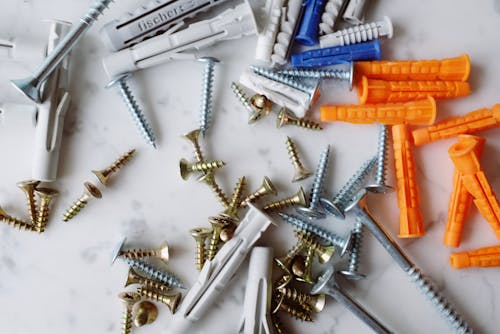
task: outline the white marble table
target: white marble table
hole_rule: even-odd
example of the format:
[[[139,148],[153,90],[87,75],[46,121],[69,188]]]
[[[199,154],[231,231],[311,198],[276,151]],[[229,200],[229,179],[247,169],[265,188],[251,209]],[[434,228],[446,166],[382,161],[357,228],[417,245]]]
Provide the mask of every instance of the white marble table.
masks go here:
[[[122,0],[115,3],[85,37],[74,53],[71,88],[73,103],[66,120],[59,181],[55,185],[61,192],[46,234],[38,235],[18,231],[1,224],[0,229],[0,316],[2,333],[119,333],[122,306],[116,296],[122,289],[127,268],[119,262],[110,268],[110,255],[116,241],[126,235],[134,247],[159,245],[166,238],[172,247],[170,269],[190,286],[197,276],[194,264],[194,242],[186,231],[194,226],[207,226],[207,217],[219,213],[220,207],[208,189],[194,180],[182,181],[178,172],[178,159],[192,156],[191,146],[179,136],[197,126],[202,65],[190,62],[173,63],[136,73],[132,85],[159,137],[159,149],[155,151],[146,145],[139,136],[124,105],[115,92],[103,89],[108,80],[101,66],[101,59],[107,52],[98,36],[98,27],[136,5],[134,0]],[[205,49],[201,54],[215,56],[224,62],[217,71],[216,113],[212,130],[203,146],[207,156],[227,161],[227,166],[219,174],[222,187],[230,192],[237,178],[245,174],[253,190],[266,174],[278,185],[282,195],[294,192],[298,186],[290,183],[292,169],[287,158],[284,144],[287,134],[298,141],[306,164],[313,168],[325,144],[333,145],[331,167],[327,182],[329,191],[335,192],[360,164],[376,152],[377,127],[335,123],[326,125],[324,132],[314,133],[290,127],[277,130],[272,116],[250,127],[246,123],[247,115],[232,95],[229,85],[253,59],[255,36]],[[439,119],[498,103],[500,1],[376,1],[367,16],[375,19],[387,14],[395,23],[395,38],[383,42],[383,57],[387,59],[427,59],[452,57],[467,51],[473,63],[470,81],[474,92],[468,97],[454,101],[439,102]],[[456,271],[449,267],[448,258],[451,251],[441,244],[451,185],[452,165],[446,152],[453,139],[417,148],[418,174],[427,236],[420,239],[397,241],[455,304],[478,333],[497,333],[499,324],[497,304],[500,294],[497,288],[500,272],[497,268]],[[374,239],[366,236],[361,266],[369,278],[358,283],[342,282],[345,288],[396,333],[447,333],[447,325]],[[12,37],[22,34],[43,42],[48,28],[43,19],[54,18],[75,21],[92,1],[3,0],[0,12],[0,37]],[[14,183],[30,178],[33,137],[32,127],[22,125],[0,128],[0,151],[2,159],[0,178],[0,204],[4,209],[25,217],[24,198]],[[100,168],[131,147],[138,148],[137,158],[104,191],[103,199],[95,202],[71,222],[64,224],[60,218],[68,205],[81,194],[83,180],[95,181],[90,169]],[[241,312],[246,272],[245,265],[199,327],[202,333],[235,333]],[[371,333],[367,327],[334,300],[328,300],[328,305],[312,324],[292,320],[281,315],[288,333]],[[10,78],[23,77],[35,68],[38,63],[22,64],[0,61],[0,102],[29,103],[7,83]],[[498,243],[485,220],[473,209],[467,223],[461,251]],[[375,214],[393,235],[398,234],[398,215],[396,193],[383,196],[370,195],[369,204]],[[497,130],[483,132],[488,140],[482,164],[495,190],[500,189],[500,136]],[[284,224],[269,230],[258,244],[274,246],[277,254],[281,254],[293,244],[292,229]],[[351,103],[357,100],[342,84],[325,84],[320,103]],[[136,329],[136,333],[164,333],[172,316],[162,306],[159,320],[148,328]],[[320,224],[337,229],[348,229],[348,224],[332,220]],[[301,184],[309,189],[310,180]]]

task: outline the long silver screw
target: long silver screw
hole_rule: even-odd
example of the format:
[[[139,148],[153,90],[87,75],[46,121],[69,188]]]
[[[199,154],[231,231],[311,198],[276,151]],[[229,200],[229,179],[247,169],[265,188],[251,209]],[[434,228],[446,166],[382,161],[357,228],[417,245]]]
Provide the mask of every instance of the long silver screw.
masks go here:
[[[310,294],[327,294],[342,304],[356,316],[377,333],[382,334],[390,334],[392,332],[360,305],[337,284],[335,278],[335,268],[332,266],[324,272],[318,279],[317,283],[313,287]]]
[[[134,120],[144,139],[151,145],[156,149],[156,139],[153,131],[145,116],[132,93],[126,81],[129,76],[130,75],[126,74],[115,79],[109,83],[106,87],[117,86],[120,94],[123,100],[127,106]]]
[[[90,8],[87,12],[80,20],[57,45],[51,53],[47,57],[36,72],[31,76],[27,78],[16,80],[12,80],[13,85],[29,98],[37,103],[42,103],[42,98],[40,92],[40,87],[55,70],[69,52],[76,46],[80,39],[93,24],[113,0],[97,0]]]
[[[387,125],[382,124],[380,130],[378,138],[377,159],[376,170],[375,183],[370,185],[366,187],[367,190],[376,193],[385,193],[393,191],[394,189],[386,184],[387,164],[386,165],[388,142],[388,129]]]
[[[297,209],[297,212],[310,219],[318,219],[325,218],[326,214],[319,210],[319,201],[324,189],[324,184],[328,169],[329,156],[330,150],[329,144],[320,155],[320,160],[318,164],[316,169],[311,191],[310,196],[309,207],[302,207]]]
[[[314,224],[304,220],[296,216],[286,214],[282,213],[279,213],[279,216],[294,227],[300,231],[310,233],[315,235],[320,238],[341,249],[341,257],[347,252],[351,250],[353,242],[353,234],[350,232],[347,238],[343,238]]]
[[[332,200],[329,200],[325,198],[321,198],[321,202],[326,211],[340,218],[344,218],[344,213],[345,209],[349,204],[355,195],[363,188],[368,177],[376,162],[376,156],[363,164],[351,177]]]
[[[473,333],[473,330],[451,304],[425,276],[421,273],[419,268],[413,263],[379,222],[371,214],[366,204],[366,189],[359,192],[351,203],[346,209],[346,212],[350,212],[356,216],[364,226],[366,226],[375,237],[393,258],[396,263],[409,275],[411,279],[431,302],[446,320],[456,333]]]
[[[366,276],[359,272],[359,265],[362,245],[362,241],[364,232],[364,228],[361,222],[357,218],[352,231],[353,237],[353,245],[350,252],[349,257],[349,261],[347,270],[339,271],[345,278],[352,280],[360,280],[366,278]]]
[[[353,77],[354,67],[352,61],[348,69],[335,68],[333,69],[304,69],[294,68],[290,69],[280,70],[277,72],[280,74],[297,78],[323,79],[337,79],[343,81],[348,81],[350,89],[352,89],[353,83]]]
[[[204,71],[202,87],[202,95],[200,113],[200,130],[202,135],[205,136],[206,133],[211,124],[213,111],[213,101],[214,79],[214,72],[215,64],[220,62],[217,58],[211,57],[202,57],[197,60],[205,63],[205,67]]]

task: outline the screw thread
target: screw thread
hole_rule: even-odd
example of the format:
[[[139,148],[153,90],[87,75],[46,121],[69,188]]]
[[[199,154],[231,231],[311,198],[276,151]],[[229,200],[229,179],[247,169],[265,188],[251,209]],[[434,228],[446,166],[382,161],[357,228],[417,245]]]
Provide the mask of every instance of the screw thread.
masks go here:
[[[190,166],[190,170],[194,172],[204,172],[204,173],[223,167],[226,163],[222,161],[203,161],[205,162],[201,162],[195,163]]]
[[[212,119],[213,105],[213,97],[214,75],[214,64],[212,61],[208,61],[205,66],[203,78],[202,89],[202,95],[200,113],[200,130],[203,136],[204,136],[211,124]]]
[[[292,261],[295,257],[297,255],[305,248],[306,244],[301,240],[299,240],[286,254],[284,257],[279,259],[279,260],[283,266],[288,267]]]
[[[122,334],[130,334],[132,331],[132,325],[133,321],[132,308],[127,306],[123,313],[122,326]]]
[[[312,301],[312,297],[309,295],[299,291],[297,289],[293,288],[284,287],[280,289],[279,290],[280,293],[284,294],[285,298],[286,298],[292,301],[300,304],[305,303],[309,303]]]
[[[354,196],[360,191],[376,162],[376,156],[364,163],[356,173],[352,175],[350,179],[347,182],[340,190],[334,198],[332,203],[335,205],[342,211],[347,207]]]
[[[180,298],[176,295],[171,296],[158,293],[150,289],[144,287],[141,287],[137,288],[137,293],[138,293],[142,296],[155,301],[160,302],[164,304],[169,307],[169,309],[173,312],[175,312],[175,307],[173,308],[172,306],[177,306],[172,303],[175,299],[176,298]]]
[[[290,305],[283,301],[280,306],[280,309],[286,312],[295,318],[303,321],[312,322],[312,318],[310,314],[306,311],[295,307],[291,305]]]
[[[445,318],[456,333],[468,333],[472,334],[474,331],[454,308],[444,296],[440,294],[437,288],[422,274],[418,268],[413,267],[406,272],[409,274],[410,278],[418,287],[421,291],[432,303],[436,307],[443,318]]]
[[[17,218],[5,214],[1,214],[0,216],[0,220],[5,222],[9,225],[21,230],[31,231],[35,231],[35,229],[33,225],[27,222],[21,220]]]
[[[84,208],[85,208],[88,203],[89,197],[84,195],[77,200],[72,205],[65,213],[62,219],[66,222],[73,218],[74,217]]]
[[[131,149],[126,153],[121,156],[116,160],[114,161],[112,165],[111,165],[105,169],[105,173],[110,174],[117,172],[120,169],[128,163],[135,154],[136,150],[135,149]]]
[[[40,205],[38,211],[37,218],[34,225],[35,230],[39,233],[43,233],[44,232],[48,222],[48,219],[50,211],[50,204],[51,200],[42,197],[40,201]]]
[[[246,186],[246,179],[247,178],[243,177],[239,179],[234,191],[233,195],[229,204],[229,208],[228,209],[235,211],[239,207],[239,203],[241,202],[243,191],[245,190]]]
[[[312,78],[318,79],[323,78],[332,78],[346,81],[350,81],[350,72],[342,69],[320,70],[293,69],[288,69],[286,70],[280,70],[279,73],[285,75],[293,77]]]
[[[134,97],[126,81],[126,77],[122,77],[117,83],[120,93],[130,112],[132,116],[144,139],[150,144],[154,147],[156,147],[155,143],[156,139],[153,131],[150,125],[137,102]]]
[[[206,258],[205,257],[205,245],[204,241],[199,241],[201,242],[197,242],[196,251],[196,257],[195,257],[197,269],[199,271],[203,270],[202,269]]]
[[[256,73],[271,80],[273,80],[289,86],[306,93],[313,95],[313,93],[316,88],[315,86],[308,85],[304,83],[299,81],[294,78],[266,68],[255,66],[250,66],[251,69]]]
[[[202,162],[205,160],[198,140],[199,134],[199,129],[196,129],[185,135],[183,137],[189,141],[190,141],[193,147],[195,156],[197,162]]]
[[[221,229],[220,227],[213,229],[213,232],[209,242],[208,250],[207,255],[207,260],[213,260],[217,252],[219,244]]]
[[[224,192],[220,187],[216,181],[213,175],[212,175],[205,178],[205,182],[211,189],[220,203],[226,208],[230,207],[229,206],[229,202]]]
[[[303,232],[295,231],[295,233],[296,237],[304,241],[305,244],[311,247],[314,247],[315,250],[318,254],[319,260],[320,258],[320,263],[324,263],[329,261],[332,255],[333,257],[333,252],[328,252],[327,247],[331,247],[330,246],[326,246],[322,244],[316,240],[315,236],[308,232]]]
[[[183,289],[184,287],[181,281],[176,277],[172,274],[168,272],[163,272],[140,260],[136,259],[122,258],[128,265],[143,272],[153,279],[162,283],[168,286],[177,287]]]
[[[130,249],[132,250],[128,250],[121,253],[120,254],[121,257],[132,259],[138,259],[148,257],[160,257],[159,251],[158,250],[146,249]]]
[[[274,315],[271,316],[273,326],[274,326],[276,333],[277,334],[285,334],[285,331],[282,323],[278,316]]]
[[[323,129],[320,124],[317,123],[313,121],[302,118],[298,118],[296,119],[291,119],[286,123],[293,125],[304,128],[312,130],[320,131],[323,130]]]
[[[99,16],[100,16],[113,0],[99,0],[94,3],[90,8],[87,13],[83,16],[81,20],[90,25],[95,21],[97,20]]]
[[[288,138],[287,136],[286,145],[287,149],[289,156],[289,157],[293,164],[297,169],[304,169],[304,167],[299,157],[298,152],[296,145],[289,136]]]
[[[357,273],[359,268],[361,251],[362,247],[362,242],[364,230],[363,225],[359,220],[356,220],[354,227],[352,231],[353,233],[352,248],[349,256],[348,271],[353,273]]]
[[[302,277],[303,280],[308,283],[312,282],[311,276],[313,261],[315,253],[315,249],[313,246],[309,246],[306,253],[306,257],[304,263],[304,273]]]
[[[240,103],[246,108],[249,113],[253,114],[254,110],[251,105],[248,98],[243,90],[239,85],[232,81],[231,88],[234,94]]]
[[[171,287],[168,286],[155,281],[147,278],[141,278],[140,283],[142,285],[146,288],[148,289],[155,290],[162,292],[166,292],[171,290]]]
[[[292,196],[294,197],[287,198],[274,202],[270,203],[265,206],[264,206],[263,210],[267,212],[274,211],[279,211],[284,209],[290,207],[294,206],[298,204],[296,197],[297,196]]]
[[[388,136],[388,129],[386,125],[382,124],[380,130],[378,139],[377,158],[376,171],[375,180],[376,184],[381,185],[386,185],[386,160],[387,156]]]
[[[315,174],[311,190],[310,201],[309,209],[316,209],[324,189],[324,184],[328,168],[330,149],[329,144],[321,154],[320,159]]]

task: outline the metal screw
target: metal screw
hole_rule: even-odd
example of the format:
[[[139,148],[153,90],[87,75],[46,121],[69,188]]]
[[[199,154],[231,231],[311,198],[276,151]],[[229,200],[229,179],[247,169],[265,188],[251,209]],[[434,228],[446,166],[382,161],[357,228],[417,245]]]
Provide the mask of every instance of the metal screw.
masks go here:
[[[372,192],[379,193],[385,193],[395,190],[391,187],[386,184],[386,172],[387,167],[386,160],[387,156],[388,136],[388,129],[387,125],[382,124],[380,130],[378,139],[377,158],[376,170],[375,183],[366,187],[367,190]]]
[[[377,333],[388,334],[392,332],[388,329],[373,316],[370,314],[337,284],[335,280],[335,271],[333,266],[332,266],[324,272],[319,278],[317,283],[313,287],[311,291],[312,294],[319,294],[321,293],[329,295],[341,303],[350,311]]]
[[[168,286],[147,278],[142,276],[138,273],[132,268],[129,268],[128,274],[127,275],[127,279],[124,286],[126,287],[133,284],[139,284],[149,289],[158,290],[156,291],[166,292],[172,289]]]
[[[210,236],[212,232],[208,229],[200,227],[201,228],[194,228],[190,230],[190,233],[195,240],[196,242],[196,261],[197,271],[201,271],[205,261],[205,243],[206,239]]]
[[[259,199],[270,194],[272,194],[276,196],[278,193],[275,187],[271,181],[267,176],[265,176],[261,186],[255,191],[244,199],[239,205],[240,208],[244,208],[244,207],[248,206],[248,203],[253,203],[257,201]]]
[[[0,221],[3,221],[12,226],[15,228],[18,228],[24,230],[31,231],[35,231],[35,227],[31,224],[27,222],[21,220],[17,218],[13,217],[8,214],[0,207]]]
[[[323,264],[328,262],[332,257],[335,251],[335,246],[331,245],[327,246],[321,244],[316,240],[315,240],[314,236],[309,233],[300,232],[299,230],[295,232],[296,237],[302,240],[309,246],[314,247],[318,258],[319,263]]]
[[[73,27],[55,47],[49,55],[45,59],[37,71],[31,76],[25,79],[13,80],[11,81],[15,87],[36,103],[42,103],[42,98],[40,92],[40,88],[42,85],[51,75],[68,54],[76,45],[80,39],[84,34],[93,24],[113,0],[99,0],[94,3],[83,17],[79,20],[78,24]]]
[[[172,295],[164,295],[143,287],[139,287],[138,289],[137,287],[137,293],[144,297],[160,302],[164,304],[168,307],[172,314],[175,314],[176,311],[180,300],[182,295],[179,293]]]
[[[363,231],[363,227],[362,223],[358,220],[355,221],[354,227],[352,231],[353,236],[353,245],[349,257],[348,269],[340,271],[340,275],[341,274],[348,279],[353,280],[358,280],[366,278],[366,276],[358,271],[359,269],[359,264],[362,245]]]
[[[279,213],[279,216],[297,229],[304,232],[308,232],[315,235],[320,238],[340,248],[341,252],[340,256],[342,257],[344,254],[352,248],[353,238],[352,232],[345,239],[340,237],[332,232],[326,230],[310,222],[304,220],[296,216]]]
[[[237,227],[236,223],[233,220],[230,224],[222,228],[220,235],[220,240],[225,243],[226,242],[227,242],[233,238],[235,231]]]
[[[289,136],[286,140],[286,145],[290,160],[291,160],[293,165],[295,168],[295,173],[292,182],[295,182],[303,180],[310,176],[312,172],[306,169],[303,165],[299,157],[298,152],[296,145]]]
[[[37,218],[35,224],[35,228],[38,233],[43,233],[47,225],[50,211],[50,205],[52,201],[59,193],[57,190],[48,188],[38,188],[34,191],[40,199],[40,204],[38,209]]]
[[[187,180],[191,173],[196,172],[201,172],[206,174],[216,169],[221,168],[225,166],[225,162],[221,161],[206,161],[202,162],[190,163],[185,159],[181,159],[179,163],[180,173],[183,180]]]
[[[194,149],[195,157],[197,162],[205,162],[201,148],[199,144],[199,136],[200,132],[199,128],[194,130],[184,135],[183,137],[192,143]]]
[[[120,94],[123,100],[127,106],[141,134],[146,141],[156,149],[156,140],[155,135],[152,128],[146,118],[143,112],[132,93],[132,92],[126,81],[130,74],[125,74],[111,81],[106,87],[117,86]]]
[[[205,63],[205,67],[204,71],[202,89],[202,96],[200,112],[200,130],[202,135],[205,136],[206,133],[211,124],[212,115],[213,111],[213,96],[214,76],[214,72],[215,64],[221,62],[217,59],[212,57],[202,57],[197,60]]]
[[[393,258],[396,263],[409,275],[411,280],[416,284],[425,296],[429,299],[439,312],[448,322],[453,329],[458,333],[473,333],[473,330],[462,317],[454,308],[446,298],[440,294],[438,290],[420,271],[418,267],[413,263],[382,226],[371,214],[366,204],[366,190],[362,189],[355,197],[351,203],[346,209],[346,212],[350,212],[356,216],[360,221],[376,238]]]
[[[350,62],[349,70],[341,69],[337,68],[333,69],[288,69],[277,71],[281,74],[293,77],[310,78],[321,79],[337,79],[348,82],[351,90],[353,86],[353,77],[354,67],[352,62]]]
[[[320,160],[317,166],[312,187],[310,194],[309,206],[307,207],[298,208],[297,212],[310,219],[316,219],[325,218],[326,216],[324,212],[320,211],[318,207],[319,201],[324,189],[324,184],[328,169],[329,154],[330,150],[329,144],[320,155]]]
[[[290,272],[287,268],[280,268],[283,269],[285,272],[277,281],[273,283],[273,287],[278,290],[285,287],[289,285],[289,284],[292,280],[293,277]]]
[[[249,113],[249,117],[248,124],[253,124],[263,116],[265,115],[261,111],[254,107],[254,105],[250,103],[250,100],[246,95],[241,86],[240,86],[234,82],[231,83],[231,88],[236,97]]]
[[[285,270],[289,270],[289,267],[292,261],[296,256],[297,255],[305,249],[307,245],[306,244],[303,240],[298,240],[296,244],[287,252],[285,256],[278,258],[274,259],[277,264],[283,269]]]
[[[277,128],[281,128],[284,125],[293,125],[304,128],[312,130],[323,130],[321,126],[317,123],[310,120],[307,120],[302,118],[298,118],[289,111],[284,107],[280,109],[277,118],[277,122],[276,124]]]
[[[284,331],[283,325],[281,321],[276,314],[272,314],[274,315],[271,315],[272,324],[273,324],[276,334],[285,334],[285,329]]]
[[[263,211],[269,212],[282,210],[288,207],[295,206],[307,206],[307,200],[304,191],[302,187],[300,187],[298,192],[294,195],[268,204],[264,206]]]
[[[215,180],[215,178],[213,172],[209,172],[203,179],[203,180],[212,190],[221,204],[226,208],[229,206],[229,202],[226,196],[223,191],[220,187]]]
[[[304,276],[305,272],[305,258],[301,255],[296,255],[293,259],[291,267],[291,270],[296,279],[299,281],[302,276]]]
[[[261,117],[269,115],[271,113],[273,105],[273,102],[266,97],[265,95],[259,94],[254,94],[250,99],[250,104],[256,109],[258,113],[254,116],[259,118],[255,119],[257,120],[261,118]]]
[[[364,185],[368,177],[376,162],[376,156],[363,164],[351,177],[331,201],[325,198],[321,198],[321,202],[326,211],[340,218],[344,218],[344,213],[345,209],[349,204],[352,200],[356,194]]]
[[[303,275],[302,275],[296,279],[307,283],[313,283],[313,280],[311,276],[312,268],[313,261],[315,253],[315,247],[313,246],[308,246],[304,263],[304,270]]]
[[[158,315],[158,310],[155,304],[148,301],[141,301],[137,306],[134,319],[134,326],[139,327],[153,323],[156,319]]]
[[[294,288],[289,288],[285,287],[277,290],[284,295],[288,299],[299,304],[307,304],[312,307],[312,308],[317,314],[323,310],[326,303],[326,294],[319,294],[315,296],[303,293]]]
[[[140,295],[134,292],[121,292],[118,296],[123,302],[125,307],[124,310],[123,317],[122,330],[122,334],[130,334],[132,329],[132,312],[134,304],[141,300]]]
[[[77,201],[73,203],[71,207],[66,211],[62,219],[66,222],[73,218],[75,216],[87,205],[89,200],[93,198],[99,199],[102,198],[102,194],[100,190],[96,186],[89,182],[84,183],[85,188],[84,192]]]
[[[147,257],[156,257],[163,261],[164,263],[168,263],[169,259],[169,248],[168,244],[165,240],[158,249],[134,249],[123,251],[118,255],[124,258],[139,259]]]
[[[235,221],[239,221],[239,218],[237,214],[237,211],[242,198],[241,198],[246,186],[246,181],[245,177],[243,177],[238,180],[233,195],[228,207],[223,213],[223,215],[225,215]]]
[[[207,255],[207,260],[213,260],[217,252],[220,238],[220,234],[222,229],[227,223],[227,219],[217,216],[218,217],[214,217],[210,218],[209,223],[211,224],[212,228],[212,234],[210,239],[209,244]]]
[[[35,191],[37,187],[40,183],[40,181],[34,180],[27,180],[29,181],[24,181],[17,183],[17,186],[21,189],[22,189],[25,194],[27,204],[28,208],[28,211],[31,223],[33,224],[36,222],[37,218],[37,211],[36,206]]]
[[[284,301],[284,297],[286,297],[282,294],[278,294],[280,295],[275,300],[276,306],[274,310],[273,309],[273,313],[275,313],[280,310],[281,310],[289,314],[293,317],[300,320],[310,322],[312,322],[312,318],[311,316],[307,311],[300,309],[288,304]]]
[[[136,150],[132,149],[117,159],[108,167],[104,169],[100,170],[93,170],[92,173],[94,173],[101,183],[106,186],[109,180],[110,176],[117,172],[120,169],[129,162],[131,158],[135,155]]]

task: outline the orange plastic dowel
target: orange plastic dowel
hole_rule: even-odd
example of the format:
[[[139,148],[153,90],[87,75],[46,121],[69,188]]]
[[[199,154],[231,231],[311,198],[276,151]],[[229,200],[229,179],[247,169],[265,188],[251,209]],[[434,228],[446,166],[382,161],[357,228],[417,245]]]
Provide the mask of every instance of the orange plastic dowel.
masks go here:
[[[416,181],[416,170],[410,138],[410,134],[407,125],[399,124],[392,127],[393,142],[395,166],[395,170],[397,182],[398,206],[400,210],[400,232],[398,237],[403,238],[411,238],[420,237],[425,234],[422,217],[419,206],[420,202],[418,185]]]
[[[439,60],[413,60],[391,61],[364,61],[355,63],[355,75],[359,78],[364,75],[369,78],[387,80],[434,80],[457,81],[467,81],[470,73],[470,60],[468,54],[463,54],[458,57]]]
[[[500,104],[496,104],[491,109],[485,108],[473,111],[462,116],[449,118],[428,127],[415,130],[412,133],[414,144],[418,146],[431,142],[456,136],[462,134],[468,134],[500,125]]]
[[[443,244],[450,247],[459,247],[462,237],[462,233],[465,221],[468,215],[472,201],[472,197],[465,187],[462,182],[462,173],[455,168],[453,179],[453,188],[448,209],[448,215],[444,237]],[[484,138],[470,135],[461,135],[458,140],[467,140],[471,138],[478,141],[474,149],[479,160],[481,158],[486,140]]]
[[[402,103],[371,104],[361,105],[343,105],[339,106],[329,105],[324,105],[320,107],[321,121],[325,122],[338,121],[342,121],[359,124],[365,124],[380,123],[388,125],[401,124],[405,123],[416,125],[428,125],[434,123],[436,115],[436,105],[435,100],[431,97],[426,98],[428,99]]]
[[[474,199],[474,203],[479,211],[488,222],[492,228],[497,238],[500,239],[500,207],[497,199],[490,186],[486,177],[480,166],[478,157],[475,151],[478,144],[478,140],[473,138],[468,138],[458,142],[450,147],[449,154],[457,170],[462,173],[461,179],[464,186]]]
[[[401,102],[406,102],[425,98],[431,96],[438,99],[462,97],[470,94],[470,86],[467,82],[455,81],[389,81],[370,79],[364,75],[358,85],[358,96],[361,104],[370,103]]]
[[[450,265],[455,269],[461,269],[471,267],[496,267],[500,266],[500,245],[498,246],[493,246],[481,248],[472,251],[464,252],[454,253],[450,255]]]

